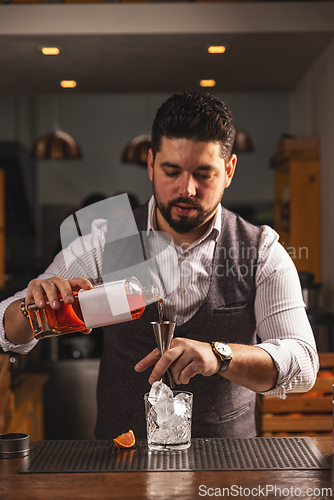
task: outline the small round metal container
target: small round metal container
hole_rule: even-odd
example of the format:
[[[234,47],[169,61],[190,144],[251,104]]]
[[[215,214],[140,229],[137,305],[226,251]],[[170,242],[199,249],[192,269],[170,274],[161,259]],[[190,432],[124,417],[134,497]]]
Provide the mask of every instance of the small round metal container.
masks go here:
[[[24,433],[5,433],[0,435],[0,458],[16,458],[23,457],[27,456],[30,452],[29,435]]]

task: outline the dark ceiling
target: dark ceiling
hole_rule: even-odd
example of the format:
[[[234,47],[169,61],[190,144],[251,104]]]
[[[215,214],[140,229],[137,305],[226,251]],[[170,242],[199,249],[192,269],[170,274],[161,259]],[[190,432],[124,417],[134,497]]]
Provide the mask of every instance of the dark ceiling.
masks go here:
[[[313,12],[312,5],[301,2],[300,6],[285,2],[281,4],[209,4],[194,4],[162,6],[154,5],[138,6],[114,5],[90,8],[92,23],[83,8],[75,10],[75,6],[42,6],[39,12],[37,6],[0,6],[0,93],[18,93],[55,92],[61,89],[59,84],[61,79],[75,79],[78,84],[75,92],[165,92],[199,88],[200,79],[216,79],[215,91],[287,91],[294,86],[334,37],[334,17],[331,23],[327,19],[333,5],[315,2],[321,6]],[[37,48],[44,45],[61,46],[61,55],[45,57]],[[227,45],[228,49],[224,54],[207,54],[207,45]],[[162,22],[164,12],[171,12],[171,19]],[[136,24],[137,13],[143,14],[140,24]],[[135,17],[125,18],[132,11]],[[37,16],[40,11],[42,16],[39,23]],[[108,12],[109,18],[105,20],[104,12]],[[53,12],[57,14],[53,25]],[[187,15],[189,11],[189,23],[187,27]],[[150,19],[145,13],[153,14]],[[176,19],[173,25],[173,11]]]

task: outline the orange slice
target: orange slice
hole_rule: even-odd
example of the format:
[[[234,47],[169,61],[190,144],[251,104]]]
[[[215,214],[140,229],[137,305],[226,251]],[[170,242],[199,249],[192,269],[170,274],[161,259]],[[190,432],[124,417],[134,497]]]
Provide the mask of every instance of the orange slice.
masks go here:
[[[320,370],[318,373],[318,378],[333,378],[333,372],[328,370]]]
[[[114,439],[113,438],[114,443],[117,448],[130,448],[134,446],[135,442],[135,438],[134,434],[132,430],[130,430],[127,432],[122,434]]]

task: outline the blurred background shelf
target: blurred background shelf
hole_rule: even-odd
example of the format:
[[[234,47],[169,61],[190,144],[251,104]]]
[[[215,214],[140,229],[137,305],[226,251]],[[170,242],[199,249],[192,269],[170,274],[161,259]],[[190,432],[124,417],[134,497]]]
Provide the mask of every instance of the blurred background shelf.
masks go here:
[[[316,283],[321,281],[321,243],[320,220],[320,169],[318,140],[314,138],[294,137],[296,138],[283,138],[277,145],[276,153],[271,161],[271,165],[275,170],[275,229],[279,233],[281,241],[294,261],[298,271],[314,273]]]
[[[13,415],[6,432],[14,432],[25,433],[29,435],[31,441],[44,440],[44,412],[43,389],[49,379],[49,375],[45,374],[25,374],[16,380],[16,388],[14,388],[14,392],[15,402]]]
[[[258,431],[259,435],[266,436],[278,436],[299,434],[300,435],[332,435],[333,431],[333,406],[332,402],[333,398],[334,370],[334,353],[319,353],[320,365],[320,369],[315,384],[311,390],[305,393],[300,393],[287,394],[287,398],[284,400],[274,397],[258,395],[257,400],[258,420],[259,426]]]

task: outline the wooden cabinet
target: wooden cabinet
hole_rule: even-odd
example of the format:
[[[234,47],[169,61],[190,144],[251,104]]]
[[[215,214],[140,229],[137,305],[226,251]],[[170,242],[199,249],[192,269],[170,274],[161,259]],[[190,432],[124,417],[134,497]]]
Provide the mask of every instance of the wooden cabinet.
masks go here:
[[[258,425],[258,434],[264,436],[305,435],[332,435],[333,431],[333,405],[334,363],[334,353],[319,353],[320,369],[315,384],[311,390],[305,393],[293,393],[287,394],[287,398],[283,400],[275,397],[257,395]]]
[[[9,356],[6,354],[0,354],[0,434],[7,432],[7,430],[14,412],[14,395],[10,388],[11,386],[11,380],[10,367]]]
[[[44,440],[43,389],[49,378],[49,375],[43,374],[23,374],[21,380],[18,380],[18,387],[14,390],[15,402],[15,409],[13,417],[8,428],[8,432],[20,432],[29,434],[31,442],[32,441]]]
[[[320,169],[318,155],[318,145],[316,139],[285,139],[278,145],[276,154],[273,159],[272,165],[275,170],[275,229],[280,236],[280,240],[292,258],[298,270],[312,272],[315,276],[315,282],[321,282],[321,243],[320,220]]]
[[[0,289],[3,289],[5,285],[5,174],[4,170],[0,167]]]

